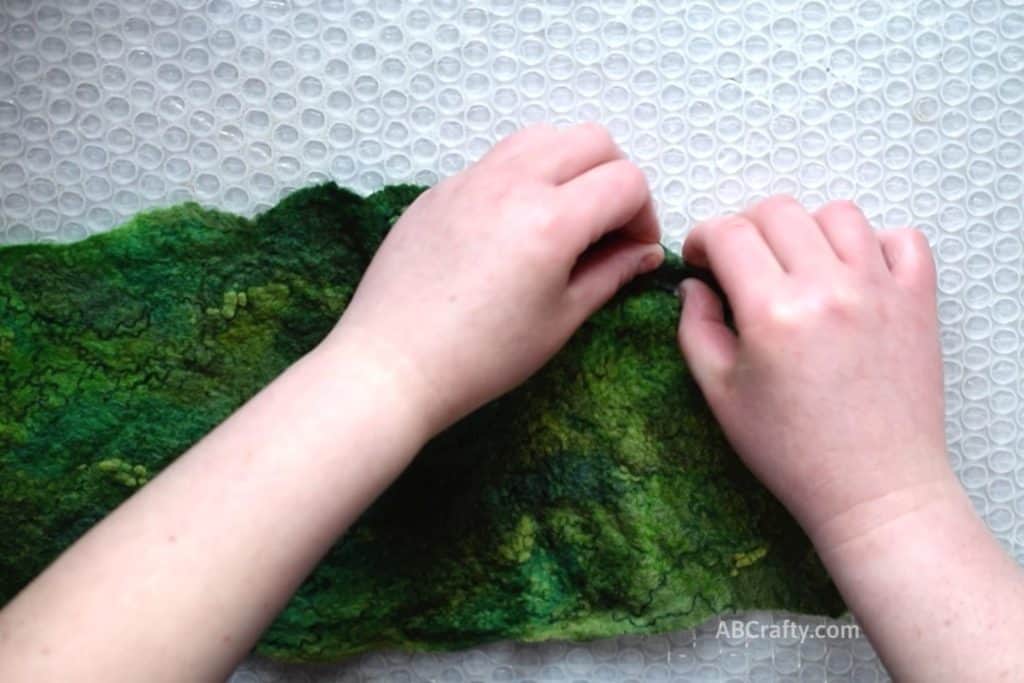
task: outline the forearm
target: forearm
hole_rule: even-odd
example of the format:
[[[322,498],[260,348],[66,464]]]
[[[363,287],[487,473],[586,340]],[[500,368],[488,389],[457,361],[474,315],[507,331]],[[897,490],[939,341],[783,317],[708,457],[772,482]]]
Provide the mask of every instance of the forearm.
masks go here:
[[[477,165],[420,195],[389,230],[346,308],[342,323],[326,341],[78,542],[0,614],[0,680],[67,680],[72,666],[77,679],[100,680],[223,679],[335,539],[395,477],[433,433],[526,380],[568,341],[577,328],[634,276],[657,267],[664,255],[644,172],[624,159],[609,133],[591,123],[566,129],[543,125],[509,136]]]
[[[1019,567],[1008,557],[973,510],[966,495],[952,475],[948,479],[905,494],[902,499],[885,501],[888,519],[880,520],[868,509],[856,511],[841,524],[852,531],[840,533],[838,524],[816,539],[822,558],[847,602],[896,681],[983,681],[1008,680],[1024,666],[1018,642],[1024,627],[1024,583]]]
[[[68,680],[73,676],[90,680],[223,680],[252,645],[334,541],[409,462],[426,438],[414,415],[404,415],[393,377],[373,363],[345,362],[344,347],[317,351],[303,358],[74,545],[0,613],[0,677],[4,680]]]

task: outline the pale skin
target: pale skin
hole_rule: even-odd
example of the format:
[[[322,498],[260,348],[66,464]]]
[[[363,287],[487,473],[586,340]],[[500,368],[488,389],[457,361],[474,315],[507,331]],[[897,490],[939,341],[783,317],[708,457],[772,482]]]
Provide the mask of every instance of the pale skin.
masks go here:
[[[935,295],[935,269],[926,240],[917,230],[873,231],[858,207],[848,202],[831,202],[812,215],[790,198],[776,196],[742,213],[696,226],[684,242],[684,259],[714,270],[734,311],[737,334],[723,324],[721,302],[700,280],[685,281],[679,344],[718,420],[750,469],[779,497],[806,530],[847,603],[895,679],[910,681],[1009,681],[1024,664],[1017,639],[1024,625],[1024,578],[975,513],[947,461],[943,422],[942,372]]]
[[[566,129],[535,127],[506,138],[477,165],[429,190],[401,217],[375,258],[344,315],[325,340],[83,537],[0,612],[0,680],[224,681],[330,546],[406,466],[427,440],[475,408],[521,383],[560,349],[579,325],[631,278],[661,264],[658,227],[643,173],[623,156],[602,127],[585,125]],[[730,439],[746,462],[806,528],[845,598],[893,674],[905,680],[994,680],[1021,665],[1014,634],[1024,632],[1024,586],[1019,571],[976,517],[946,460],[933,266],[926,242],[914,231],[874,233],[854,205],[833,202],[812,215],[791,200],[774,198],[745,213],[700,225],[686,238],[684,257],[715,272],[736,314],[737,333],[722,324],[721,303],[700,281],[686,280],[679,336],[682,352]]]

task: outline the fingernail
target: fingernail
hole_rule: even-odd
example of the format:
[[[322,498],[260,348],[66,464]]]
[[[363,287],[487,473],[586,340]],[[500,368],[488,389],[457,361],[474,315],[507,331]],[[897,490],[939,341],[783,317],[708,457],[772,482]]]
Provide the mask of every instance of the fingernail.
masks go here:
[[[680,281],[676,288],[676,294],[682,305],[685,299],[686,291],[685,287],[686,279]]]
[[[660,265],[664,257],[663,251],[659,247],[659,251],[652,251],[642,257],[639,268],[641,273],[646,273],[654,270]]]

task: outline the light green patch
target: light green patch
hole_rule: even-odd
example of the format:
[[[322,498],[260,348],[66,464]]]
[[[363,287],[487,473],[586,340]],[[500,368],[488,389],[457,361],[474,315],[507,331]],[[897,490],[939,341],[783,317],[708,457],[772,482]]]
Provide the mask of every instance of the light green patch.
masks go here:
[[[290,290],[287,284],[276,282],[272,282],[261,285],[253,285],[245,291],[247,304],[265,314],[275,314],[283,311],[287,308],[290,294]]]
[[[499,556],[511,563],[524,563],[529,559],[534,547],[537,528],[535,520],[530,515],[522,515],[519,520],[514,530],[505,540],[498,550]]]
[[[107,474],[111,480],[131,488],[139,488],[149,481],[149,471],[144,465],[131,463],[119,458],[106,458],[95,463],[96,469]]]
[[[222,317],[229,320],[235,316],[239,303],[238,292],[231,290],[233,291],[228,291],[223,294],[223,301],[220,310]]]
[[[0,327],[0,357],[5,357],[9,354],[13,347],[15,336],[14,331],[10,329]]]
[[[737,553],[733,554],[732,559],[732,566],[733,564],[732,575],[734,576],[738,575],[739,570],[753,565],[762,560],[768,553],[768,546],[761,546],[750,551]]]

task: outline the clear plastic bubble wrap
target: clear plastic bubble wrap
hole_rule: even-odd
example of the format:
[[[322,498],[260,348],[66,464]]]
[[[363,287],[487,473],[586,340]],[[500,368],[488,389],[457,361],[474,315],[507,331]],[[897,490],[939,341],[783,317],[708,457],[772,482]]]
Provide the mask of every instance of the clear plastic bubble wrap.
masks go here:
[[[503,135],[531,122],[603,121],[648,175],[668,242],[675,247],[693,223],[776,192],[791,193],[812,206],[831,198],[855,198],[877,226],[917,225],[927,233],[938,263],[950,457],[978,510],[1011,553],[1024,557],[1024,403],[1022,323],[1024,252],[1024,9],[1023,1],[717,0],[486,2],[369,0],[105,0],[7,1],[0,10],[0,243],[75,240],[112,227],[139,210],[190,199],[246,215],[265,209],[294,188],[330,179],[364,192],[390,182],[432,183],[469,165]],[[876,681],[886,676],[864,639],[720,638],[715,620],[696,631],[586,643],[499,644],[451,654],[376,653],[332,667],[286,667],[253,659],[236,671],[235,683],[277,680],[825,680]],[[785,614],[750,614],[762,623],[781,623]]]

